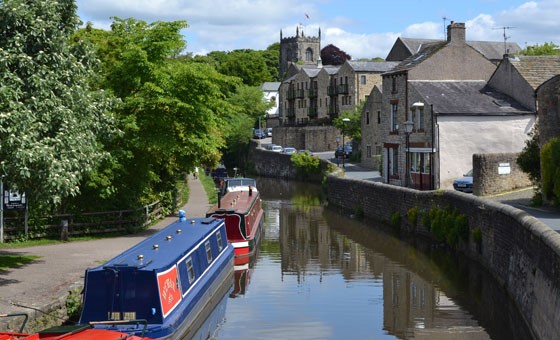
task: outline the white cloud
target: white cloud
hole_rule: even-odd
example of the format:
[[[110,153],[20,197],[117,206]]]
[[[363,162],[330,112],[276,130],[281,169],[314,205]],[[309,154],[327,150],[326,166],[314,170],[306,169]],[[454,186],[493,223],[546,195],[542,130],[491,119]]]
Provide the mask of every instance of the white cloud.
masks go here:
[[[332,43],[351,55],[353,59],[378,57],[385,57],[398,36],[414,38],[443,39],[444,34],[442,22],[428,21],[416,23],[412,22],[402,29],[376,26],[376,15],[384,15],[382,10],[371,14],[371,21],[366,22],[343,16],[331,16],[322,8],[324,0],[237,0],[233,1],[217,0],[194,1],[190,0],[77,0],[79,13],[84,21],[92,21],[95,27],[108,29],[111,22],[110,17],[134,18],[150,22],[161,20],[167,21],[186,20],[190,27],[183,31],[187,44],[187,52],[202,54],[215,50],[226,51],[243,48],[256,49],[264,49],[271,44],[279,41],[279,33],[282,28],[285,37],[295,35],[295,28],[298,23],[311,24],[304,27],[305,33],[315,36],[320,26],[322,30],[322,47]],[[497,13],[481,13],[464,21],[467,29],[466,35],[468,40],[482,40],[503,41],[503,31],[499,27],[514,27],[505,31],[509,41],[516,42],[522,47],[526,44],[542,43],[551,41],[559,44],[560,21],[556,18],[560,12],[560,0],[529,1],[519,6]],[[306,19],[305,14],[309,14],[310,19]]]

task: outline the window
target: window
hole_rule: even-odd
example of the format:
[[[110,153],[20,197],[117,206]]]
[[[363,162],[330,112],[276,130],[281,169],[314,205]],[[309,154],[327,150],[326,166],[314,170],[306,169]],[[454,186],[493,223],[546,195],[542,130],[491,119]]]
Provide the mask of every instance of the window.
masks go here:
[[[391,132],[398,131],[397,119],[398,107],[398,103],[392,103],[391,105],[390,130]]]
[[[192,283],[195,279],[195,274],[193,265],[192,260],[190,257],[188,260],[187,258],[186,264],[188,276],[189,283]]]
[[[392,93],[396,93],[397,92],[396,79],[395,77],[392,77],[392,81],[391,79],[392,85]]]
[[[411,114],[410,120],[413,124],[413,131],[415,131],[417,126],[416,121],[416,110],[411,110],[410,114]]]
[[[360,83],[363,85],[367,84],[366,83],[366,75],[361,75],[360,79]]]
[[[370,123],[370,114],[368,110],[366,113],[366,125],[369,125]]]
[[[381,145],[376,145],[375,148],[375,155],[380,155],[382,151],[382,149]]]
[[[306,51],[306,61],[313,61],[313,50],[310,48],[309,47]]]
[[[398,148],[388,148],[388,162],[389,176],[398,176],[398,169],[399,171],[398,162]]]
[[[366,148],[366,156],[367,158],[371,158],[372,156],[372,150],[371,145],[367,145]]]
[[[208,263],[211,263],[212,259],[213,259],[212,254],[210,243],[211,242],[207,241],[205,243],[205,247],[207,259]]]
[[[377,111],[377,123],[380,124],[381,124],[381,111]]]
[[[421,107],[418,111],[418,125],[417,125],[419,130],[423,130],[424,128],[424,115],[423,110]]]
[[[215,234],[216,236],[217,243],[218,245],[218,249],[220,253],[223,249],[223,245],[222,236],[220,232],[219,231]]]

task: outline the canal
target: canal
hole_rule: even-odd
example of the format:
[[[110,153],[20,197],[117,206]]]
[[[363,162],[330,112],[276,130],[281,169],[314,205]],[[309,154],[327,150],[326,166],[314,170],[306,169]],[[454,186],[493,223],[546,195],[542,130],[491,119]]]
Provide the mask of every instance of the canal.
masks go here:
[[[320,186],[297,182],[260,178],[257,183],[264,202],[265,212],[264,235],[259,252],[247,268],[238,268],[235,287],[227,299],[225,309],[225,319],[214,332],[217,339],[499,339],[531,339],[531,334],[514,306],[504,292],[483,269],[459,256],[454,256],[442,248],[401,241],[395,237],[382,225],[366,225],[355,219],[328,210],[322,200]]]

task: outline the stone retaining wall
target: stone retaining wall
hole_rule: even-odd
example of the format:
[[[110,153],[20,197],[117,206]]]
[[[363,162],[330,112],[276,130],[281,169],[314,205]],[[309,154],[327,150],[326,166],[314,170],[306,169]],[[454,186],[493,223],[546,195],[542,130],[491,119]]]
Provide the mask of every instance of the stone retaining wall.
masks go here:
[[[291,161],[291,155],[270,151],[256,147],[256,143],[251,145],[251,150],[249,154],[249,168],[257,175],[266,177],[290,179],[302,179],[296,168]],[[322,178],[322,174],[310,178],[305,179],[316,182],[321,182]],[[327,169],[330,163],[324,160],[321,160],[321,166],[323,170]]]
[[[519,153],[497,153],[495,154],[477,154],[473,155],[473,191],[475,195],[480,196],[490,195],[513,190],[533,186],[527,175],[519,167],[516,161]]]
[[[453,191],[419,191],[385,184],[359,180],[355,180],[328,175],[328,197],[329,207],[339,208],[351,213],[364,217],[364,221],[372,220],[385,222],[388,226],[397,221],[397,227],[404,234],[433,238],[428,226],[422,225],[422,219],[418,218],[417,223],[411,225],[406,216],[411,208],[417,208],[421,215],[434,207],[442,208],[449,207],[456,208],[468,218],[469,240],[458,245],[459,250],[486,267],[510,295],[537,339],[560,339],[560,255],[560,235],[538,220],[522,211],[500,203]],[[476,230],[481,232],[479,238],[472,232]]]

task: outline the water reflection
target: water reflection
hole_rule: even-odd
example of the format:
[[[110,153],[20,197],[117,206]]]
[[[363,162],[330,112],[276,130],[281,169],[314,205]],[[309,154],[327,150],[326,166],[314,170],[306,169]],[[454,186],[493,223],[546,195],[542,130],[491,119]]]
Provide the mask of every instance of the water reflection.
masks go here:
[[[323,208],[320,203],[320,188],[302,183],[259,179],[259,189],[265,202],[265,236],[251,276],[251,291],[244,291],[244,299],[231,300],[226,313],[226,321],[219,333],[219,338],[280,339],[291,337],[299,339],[336,339],[340,338],[395,339],[423,338],[430,339],[530,339],[531,335],[513,305],[504,293],[483,270],[459,257],[420,244],[410,245],[377,229]]]

